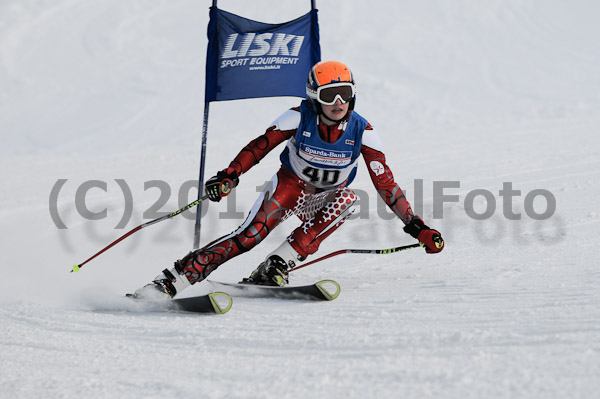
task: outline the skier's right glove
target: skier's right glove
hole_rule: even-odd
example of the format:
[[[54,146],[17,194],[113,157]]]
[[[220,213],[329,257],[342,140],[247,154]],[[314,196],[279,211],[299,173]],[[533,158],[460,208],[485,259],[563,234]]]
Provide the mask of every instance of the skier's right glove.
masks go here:
[[[416,239],[424,245],[427,253],[437,253],[442,251],[444,247],[444,242],[440,233],[436,230],[432,229],[425,225],[422,219],[415,215],[410,222],[404,227],[404,231]]]
[[[205,185],[205,191],[211,201],[219,202],[221,199],[229,194],[233,188],[237,186],[239,182],[239,178],[237,172],[232,168],[228,168],[218,172],[216,176],[214,176],[207,181]]]

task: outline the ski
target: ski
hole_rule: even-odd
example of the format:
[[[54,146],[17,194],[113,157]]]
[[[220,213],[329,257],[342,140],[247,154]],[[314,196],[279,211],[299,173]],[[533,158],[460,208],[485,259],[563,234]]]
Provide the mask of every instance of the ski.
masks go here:
[[[223,292],[215,292],[205,295],[184,298],[180,298],[161,300],[150,300],[138,299],[132,296],[132,294],[127,294],[126,297],[130,298],[143,305],[145,310],[152,311],[190,312],[197,313],[202,313],[225,314],[231,309],[233,301],[229,295]]]
[[[210,284],[232,296],[263,298],[295,299],[302,300],[310,300],[331,301],[335,299],[339,296],[341,289],[339,284],[332,280],[323,280],[310,285],[277,287],[260,285],[227,283],[208,280]]]

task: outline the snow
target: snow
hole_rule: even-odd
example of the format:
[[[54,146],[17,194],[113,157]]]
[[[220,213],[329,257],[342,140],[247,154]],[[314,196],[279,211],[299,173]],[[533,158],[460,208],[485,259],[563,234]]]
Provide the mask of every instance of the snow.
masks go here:
[[[79,273],[69,273],[73,264],[81,262],[126,231],[152,218],[147,212],[155,204],[161,212],[174,210],[194,200],[202,124],[205,52],[209,2],[117,0],[82,2],[67,0],[24,0],[0,3],[0,172],[4,186],[0,195],[2,288],[0,292],[0,386],[1,397],[238,398],[256,397],[425,398],[591,398],[600,388],[600,277],[595,250],[600,221],[600,137],[600,89],[599,4],[587,1],[454,1],[334,2],[318,1],[323,58],[344,60],[353,70],[359,84],[357,110],[379,129],[394,175],[417,210],[416,193],[424,199],[419,209],[426,222],[443,233],[448,247],[438,256],[417,249],[390,255],[343,255],[294,272],[293,285],[334,278],[343,287],[339,298],[329,304],[235,297],[232,311],[222,316],[137,312],[124,305],[120,296],[141,286],[192,248],[193,219],[187,214],[141,231],[86,265]],[[242,146],[299,99],[275,98],[210,104],[207,175],[223,168]],[[344,248],[384,248],[413,243],[398,220],[384,217],[363,164],[353,187],[369,195],[361,204],[361,218],[349,221],[321,247],[320,255]],[[209,205],[202,233],[203,244],[235,229],[251,206],[257,190],[277,170],[279,149],[242,178],[233,202]],[[288,21],[308,11],[309,2],[219,1],[225,10],[267,22]],[[298,223],[290,219],[253,251],[229,262],[210,277],[233,282],[247,275]],[[79,216],[76,190],[88,180],[107,183],[88,190],[84,202],[90,212],[108,211],[106,219],[90,220]],[[526,196],[543,189],[554,197],[557,211],[543,221],[529,215],[545,213],[548,201]],[[56,195],[56,211],[68,229],[59,229],[52,219],[52,192],[60,178],[66,180]],[[168,202],[157,204],[163,191],[153,180],[169,184]],[[500,192],[506,182],[520,192],[509,199]],[[209,292],[206,282],[190,288],[188,295]],[[443,194],[459,198],[441,205],[438,189],[446,184]],[[468,212],[482,213],[494,209],[492,217],[476,221]],[[128,188],[133,201],[127,201],[121,186]],[[492,208],[483,189],[492,194]]]

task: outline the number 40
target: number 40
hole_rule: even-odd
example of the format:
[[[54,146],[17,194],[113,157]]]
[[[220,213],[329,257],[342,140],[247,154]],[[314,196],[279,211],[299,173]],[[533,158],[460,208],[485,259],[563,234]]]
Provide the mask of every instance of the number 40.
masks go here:
[[[330,185],[334,185],[338,183],[340,172],[339,170],[329,170],[319,169],[311,167],[307,167],[303,170],[303,174],[308,177],[309,177],[311,182],[314,183],[320,182],[323,186]]]

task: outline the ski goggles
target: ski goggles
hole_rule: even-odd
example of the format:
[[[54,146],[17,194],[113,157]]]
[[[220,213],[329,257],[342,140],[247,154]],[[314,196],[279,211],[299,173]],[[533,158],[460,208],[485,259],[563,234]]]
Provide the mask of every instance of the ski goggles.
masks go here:
[[[338,97],[342,103],[347,103],[355,96],[356,92],[355,85],[349,82],[341,82],[339,83],[333,83],[323,86],[318,87],[316,93],[316,98],[319,103],[326,105],[333,105],[337,101]]]

